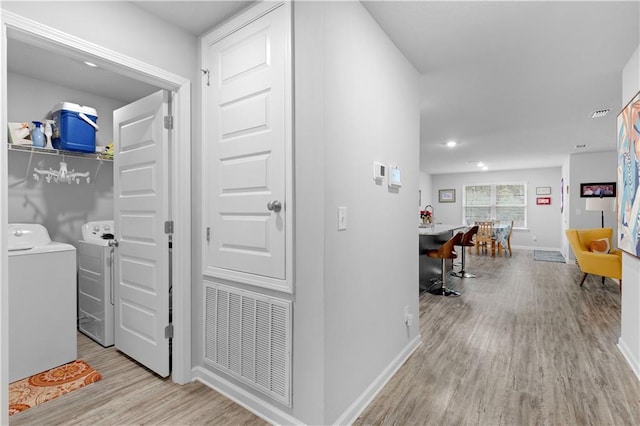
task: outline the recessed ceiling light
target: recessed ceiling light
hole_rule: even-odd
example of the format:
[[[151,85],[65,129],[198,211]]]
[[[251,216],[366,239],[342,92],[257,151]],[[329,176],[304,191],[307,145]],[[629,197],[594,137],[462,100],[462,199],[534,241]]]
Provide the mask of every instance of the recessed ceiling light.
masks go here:
[[[94,68],[98,67],[98,65],[92,62],[88,61],[84,61],[83,63],[88,66]]]
[[[446,143],[446,145],[447,147],[452,148],[456,146],[457,144],[457,142],[453,140],[451,140]]]
[[[609,113],[610,109],[601,109],[603,110],[598,110],[594,111],[591,115],[591,118],[600,118],[605,116]]]
[[[481,168],[485,166],[485,164],[484,163],[480,161],[480,162],[477,163],[477,167]]]
[[[487,171],[488,169],[488,167],[487,166],[483,166],[482,169],[483,171]]]

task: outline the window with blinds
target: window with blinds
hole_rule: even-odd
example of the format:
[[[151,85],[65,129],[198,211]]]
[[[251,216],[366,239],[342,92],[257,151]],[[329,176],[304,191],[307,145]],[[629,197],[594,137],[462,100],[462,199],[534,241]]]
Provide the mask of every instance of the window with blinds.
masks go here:
[[[466,224],[472,224],[477,221],[497,220],[502,221],[514,221],[514,228],[527,228],[527,222],[526,208],[527,204],[527,188],[525,183],[500,183],[498,184],[468,185],[463,186],[463,199],[464,219]]]

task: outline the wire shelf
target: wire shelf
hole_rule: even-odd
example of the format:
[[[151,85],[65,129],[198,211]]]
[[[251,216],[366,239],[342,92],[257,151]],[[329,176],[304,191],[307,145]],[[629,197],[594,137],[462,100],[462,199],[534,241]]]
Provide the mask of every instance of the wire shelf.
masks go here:
[[[107,157],[102,153],[84,153],[82,152],[43,148],[24,145],[7,144],[9,151],[14,151],[31,152],[40,154],[51,155],[61,155],[69,157],[76,157],[83,158],[106,161],[113,161],[113,157]]]

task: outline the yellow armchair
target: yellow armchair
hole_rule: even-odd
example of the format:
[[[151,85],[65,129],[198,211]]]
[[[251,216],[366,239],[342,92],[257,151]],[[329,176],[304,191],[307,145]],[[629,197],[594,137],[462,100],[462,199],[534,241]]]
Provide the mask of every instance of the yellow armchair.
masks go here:
[[[608,277],[620,280],[620,289],[622,282],[622,255],[620,250],[616,249],[611,249],[607,254],[589,250],[589,243],[598,239],[607,238],[609,242],[609,247],[613,247],[611,242],[613,232],[612,228],[594,228],[592,229],[567,229],[565,232],[583,275],[580,282],[580,286],[582,286],[588,274],[598,275],[603,277]]]

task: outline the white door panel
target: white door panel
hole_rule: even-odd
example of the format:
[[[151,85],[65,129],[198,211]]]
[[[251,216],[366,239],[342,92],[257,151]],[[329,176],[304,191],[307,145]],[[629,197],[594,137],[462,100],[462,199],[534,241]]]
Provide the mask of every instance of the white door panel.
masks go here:
[[[169,94],[165,91],[160,91],[114,112],[114,172],[115,233],[119,246],[115,251],[116,275],[115,300],[115,347],[154,371],[162,377],[169,376],[169,341],[165,336],[165,328],[169,323],[169,270],[168,239],[164,232],[164,223],[168,218],[168,153],[169,131],[164,128],[164,118],[168,113]]]
[[[287,202],[287,149],[291,136],[289,112],[286,101],[289,72],[287,11],[285,7],[280,7],[263,16],[253,23],[209,44],[205,38],[203,45],[203,65],[211,71],[211,84],[205,91],[204,135],[207,170],[205,177],[206,226],[210,228],[210,240],[204,247],[205,274],[220,275],[220,271],[231,271],[263,277],[268,280],[286,280]],[[267,203],[278,200],[283,207],[279,212],[267,210]]]

